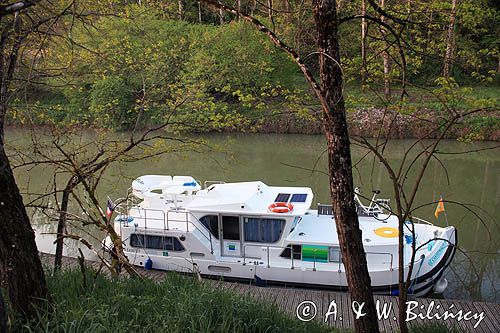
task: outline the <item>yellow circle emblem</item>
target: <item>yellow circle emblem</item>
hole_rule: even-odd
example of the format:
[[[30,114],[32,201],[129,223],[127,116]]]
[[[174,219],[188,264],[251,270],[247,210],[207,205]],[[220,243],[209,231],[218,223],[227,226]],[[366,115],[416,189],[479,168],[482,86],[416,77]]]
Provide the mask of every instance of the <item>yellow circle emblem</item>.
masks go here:
[[[391,227],[382,227],[374,230],[374,233],[379,236],[387,238],[393,238],[398,237],[399,234],[398,229]]]

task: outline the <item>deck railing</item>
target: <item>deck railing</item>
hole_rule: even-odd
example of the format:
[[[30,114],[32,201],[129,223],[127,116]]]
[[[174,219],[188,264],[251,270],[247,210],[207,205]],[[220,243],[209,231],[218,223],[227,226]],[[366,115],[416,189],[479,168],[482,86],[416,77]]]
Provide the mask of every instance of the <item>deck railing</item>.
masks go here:
[[[166,211],[157,209],[135,207],[129,210],[127,214],[124,214],[125,220],[120,222],[120,235],[121,233],[121,229],[124,224],[128,224],[128,218],[131,217],[140,221],[144,221],[144,231],[148,229],[148,221],[160,222],[163,226],[163,228],[153,228],[149,227],[149,229],[170,230],[170,222],[176,222],[185,223],[186,228],[181,231],[191,232],[197,229],[203,237],[210,243],[210,250],[212,255],[214,252],[213,241],[211,232],[190,212],[185,210],[170,210]],[[185,219],[180,219],[170,218],[169,214],[174,214],[172,213],[181,214],[185,214]],[[189,215],[198,222],[199,226],[198,226],[189,219]],[[160,217],[154,217],[154,213],[158,214],[159,212]],[[133,214],[134,210],[140,214]],[[135,227],[140,229],[140,227]]]
[[[433,226],[434,224],[426,220],[416,217],[414,217],[410,218],[416,222],[413,223],[422,224],[426,224],[431,225]]]
[[[293,249],[292,245],[286,246],[285,247],[269,245],[248,244],[244,244],[242,253],[243,259],[243,264],[246,265],[247,255],[247,248],[253,247],[258,248],[265,249],[266,253],[266,267],[269,268],[271,267],[270,262],[270,249],[282,250],[286,249],[290,249],[291,269],[295,269],[294,260],[294,256]],[[393,265],[394,261],[394,257],[392,253],[384,252],[371,252],[369,251],[364,253],[367,255],[378,255],[387,256],[389,259],[389,268],[392,272],[394,269]],[[341,258],[338,262],[338,267],[337,271],[340,273],[342,271],[340,266],[344,264]],[[316,271],[316,265],[317,261],[315,255],[312,262],[313,266],[313,271]],[[328,263],[335,263],[335,261],[332,261]]]
[[[393,270],[393,255],[392,253],[384,252],[371,252],[369,251],[364,253],[367,255],[371,255],[370,254],[374,255],[378,255],[389,256],[390,260],[389,264],[390,264],[389,268],[392,272]]]
[[[269,245],[249,244],[244,244],[243,247],[243,264],[246,265],[246,261],[247,257],[246,256],[246,249],[252,247],[264,249],[265,248],[266,249],[267,263],[267,268],[270,268],[270,249],[285,250],[283,249],[289,248],[291,252],[291,269],[294,269],[294,265],[293,250],[292,245],[290,245],[285,247]]]
[[[225,184],[225,182],[223,181],[205,181],[203,184],[203,189],[207,189],[209,186],[219,184]]]

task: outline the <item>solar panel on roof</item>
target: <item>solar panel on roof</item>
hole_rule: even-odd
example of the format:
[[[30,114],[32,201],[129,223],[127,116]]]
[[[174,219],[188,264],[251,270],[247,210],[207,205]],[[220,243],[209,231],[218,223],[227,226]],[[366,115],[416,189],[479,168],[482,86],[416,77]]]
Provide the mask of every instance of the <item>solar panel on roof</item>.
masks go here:
[[[290,202],[297,202],[295,203],[305,202],[307,197],[307,194],[293,194]]]
[[[279,193],[276,198],[275,201],[276,202],[288,202],[289,197],[290,199],[290,194],[284,193]]]

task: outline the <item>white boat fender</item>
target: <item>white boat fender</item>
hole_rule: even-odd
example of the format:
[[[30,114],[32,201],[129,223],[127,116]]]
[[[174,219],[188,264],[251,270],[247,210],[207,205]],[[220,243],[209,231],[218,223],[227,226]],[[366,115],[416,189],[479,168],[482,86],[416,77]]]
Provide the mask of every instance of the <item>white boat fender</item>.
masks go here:
[[[433,288],[433,292],[439,294],[444,292],[448,285],[448,282],[446,278],[442,277],[434,284]]]

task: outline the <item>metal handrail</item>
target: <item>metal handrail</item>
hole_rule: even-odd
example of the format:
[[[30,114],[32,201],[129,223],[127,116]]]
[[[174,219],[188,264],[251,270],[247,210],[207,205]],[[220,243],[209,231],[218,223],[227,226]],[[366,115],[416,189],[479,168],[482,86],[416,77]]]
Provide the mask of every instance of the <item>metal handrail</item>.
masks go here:
[[[114,212],[116,212],[120,215],[126,215],[120,210],[119,210],[123,205],[124,204],[126,205],[128,199],[126,198],[117,198],[119,199],[115,199],[114,202],[120,202],[117,204],[115,204],[114,208]],[[127,207],[127,206],[125,206],[125,210]]]
[[[284,250],[282,249],[290,248],[291,269],[295,269],[294,268],[293,245],[291,244],[285,247],[275,246],[264,245],[252,244],[244,244],[243,249],[243,263],[246,264],[246,248],[249,247],[266,248],[267,264],[267,268],[271,267],[270,266],[270,249],[279,249]],[[394,270],[393,265],[394,260],[393,259],[394,257],[392,253],[382,252],[374,252],[368,251],[370,252],[365,252],[366,255],[370,254],[377,255],[384,255],[389,256],[390,260],[390,271]],[[341,272],[341,265],[343,264],[342,259],[338,261],[338,272]],[[316,258],[314,255],[313,266],[313,271],[316,271]]]
[[[213,242],[211,233],[192,213],[188,211],[168,210],[166,214],[164,210],[138,207],[134,207],[127,210],[126,216],[139,219],[144,219],[144,229],[148,229],[147,220],[163,221],[163,230],[170,230],[170,221],[177,222],[186,222],[186,232],[190,232],[189,227],[190,223],[197,230],[210,242],[210,246],[211,254],[215,253],[214,252],[213,247]],[[184,220],[169,219],[168,214],[173,212],[178,213],[186,213],[186,219]],[[208,236],[197,226],[189,220],[188,215],[191,214],[202,227],[208,232]],[[147,214],[148,211],[153,212],[161,212],[163,218],[148,217]],[[132,209],[136,209],[139,213],[139,215],[142,210],[144,216],[138,216],[131,213]],[[120,222],[120,227],[123,225],[121,224],[126,222]]]
[[[185,210],[187,211],[180,212],[177,210],[171,210],[167,211],[167,221],[169,220],[168,217],[169,212],[184,213],[186,214],[186,220],[185,218],[186,226],[186,232],[190,232],[189,229],[189,224],[193,225],[196,230],[200,231],[201,234],[210,242],[211,254],[213,254],[213,247],[212,234],[199,220],[192,212]],[[202,230],[200,228],[190,221],[188,217],[190,214],[202,227],[207,232],[209,236],[206,236]],[[179,220],[170,220],[173,221],[179,222],[183,222],[185,221]]]
[[[144,229],[147,229],[147,211],[158,211],[162,213],[164,219],[154,218],[148,218],[151,220],[155,220],[159,221],[163,220],[163,230],[169,230],[169,221],[168,214],[173,210],[168,210],[166,216],[164,210],[155,209],[138,207],[132,202],[130,206],[130,201],[135,197],[130,195],[133,193],[133,188],[131,187],[127,189],[127,193],[126,200],[123,201],[126,203],[126,214],[122,214],[128,217],[135,217],[130,214],[132,208],[138,209],[139,213],[142,209],[144,212]],[[210,243],[210,248],[211,254],[214,254],[212,236],[210,231],[190,212],[186,211],[186,232],[189,232],[189,224],[192,224]],[[193,223],[189,221],[188,214],[191,214],[202,227],[208,232],[209,236],[207,237],[205,233]],[[122,221],[120,223],[120,235],[121,233]],[[140,219],[143,217],[142,216],[136,217]],[[120,208],[122,203],[119,204]]]
[[[196,230],[200,231],[200,232],[203,236],[204,237],[210,242],[210,246],[211,254],[213,254],[213,245],[210,238],[209,238],[204,234],[201,231],[198,227],[191,222],[187,222],[192,225],[193,225]],[[147,229],[148,228],[137,227],[135,228],[139,231],[141,231],[142,228],[145,232]],[[153,229],[155,228],[151,228],[149,229]],[[161,230],[163,229],[158,229]]]
[[[131,214],[130,214],[132,209],[129,210],[127,216],[134,218],[140,219],[144,219],[144,228],[147,229],[147,219],[148,219],[147,215],[147,211],[154,212],[160,212],[163,216],[163,218],[153,218],[149,217],[149,220],[159,221],[163,221],[163,230],[169,230],[169,228],[168,219],[166,218],[165,211],[159,209],[155,209],[138,207],[134,207],[133,209],[134,209],[140,212],[140,211],[144,211],[144,217],[140,216],[135,216]]]
[[[416,220],[416,223],[419,224],[427,224],[433,226],[434,226],[434,224],[421,218],[415,217],[411,217],[412,220]]]
[[[207,238],[195,224],[191,223],[195,228],[201,232],[210,242],[211,250],[212,255],[213,253],[212,234],[212,232],[204,225],[203,224],[192,212],[186,212],[189,214],[197,221],[199,225],[201,225],[204,230],[208,232],[209,237]]]
[[[205,189],[210,186],[212,185],[219,184],[225,184],[225,182],[223,181],[212,181],[208,180],[203,183],[203,189]]]
[[[291,269],[294,269],[294,265],[293,250],[292,244],[289,245],[285,247],[268,245],[248,244],[244,244],[243,249],[243,264],[246,264],[246,248],[249,247],[266,248],[267,264],[267,268],[270,268],[270,249],[279,249],[284,250],[282,249],[290,248],[291,252]]]
[[[370,254],[381,255],[385,255],[390,256],[390,269],[392,272],[393,268],[393,255],[392,253],[384,252],[365,252],[366,255]]]

